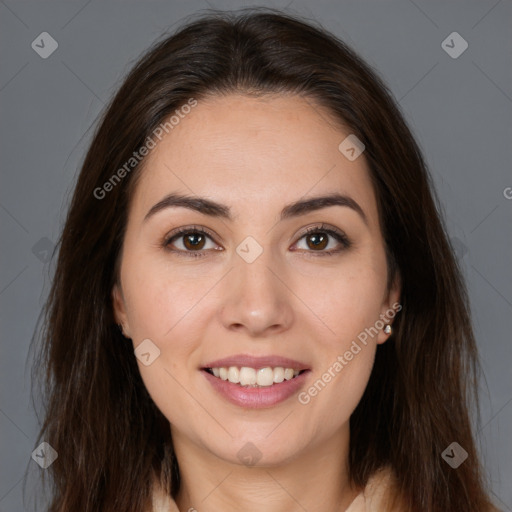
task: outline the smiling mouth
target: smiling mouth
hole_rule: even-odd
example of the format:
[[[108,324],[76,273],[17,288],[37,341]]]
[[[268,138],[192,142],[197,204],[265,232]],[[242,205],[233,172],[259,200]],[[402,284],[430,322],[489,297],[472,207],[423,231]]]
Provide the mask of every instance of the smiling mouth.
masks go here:
[[[270,387],[295,378],[308,370],[304,370],[280,367],[266,367],[257,369],[249,367],[243,367],[231,366],[229,367],[206,368],[202,369],[211,375],[221,380],[227,381],[233,384],[248,388],[257,388]]]

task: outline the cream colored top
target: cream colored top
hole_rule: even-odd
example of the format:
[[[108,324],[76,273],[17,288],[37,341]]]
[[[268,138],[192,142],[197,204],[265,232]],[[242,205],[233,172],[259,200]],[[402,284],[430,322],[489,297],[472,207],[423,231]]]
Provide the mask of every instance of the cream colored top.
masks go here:
[[[388,467],[372,475],[365,488],[352,502],[345,512],[382,512],[385,504],[388,498],[386,491],[390,488],[391,480],[394,474]],[[153,495],[153,512],[180,512],[174,500],[163,493],[156,491]]]

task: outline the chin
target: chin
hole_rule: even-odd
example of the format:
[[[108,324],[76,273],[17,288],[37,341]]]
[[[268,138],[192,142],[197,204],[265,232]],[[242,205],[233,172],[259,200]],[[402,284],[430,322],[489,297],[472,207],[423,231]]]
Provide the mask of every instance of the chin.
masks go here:
[[[209,447],[209,451],[221,459],[233,464],[251,467],[273,467],[282,465],[292,461],[295,458],[310,444],[302,437],[296,440],[294,435],[290,435],[290,432],[283,430],[282,435],[278,435],[274,432],[269,435],[265,429],[265,433],[255,433],[252,435],[246,432],[242,435],[233,437],[227,444],[218,445]]]

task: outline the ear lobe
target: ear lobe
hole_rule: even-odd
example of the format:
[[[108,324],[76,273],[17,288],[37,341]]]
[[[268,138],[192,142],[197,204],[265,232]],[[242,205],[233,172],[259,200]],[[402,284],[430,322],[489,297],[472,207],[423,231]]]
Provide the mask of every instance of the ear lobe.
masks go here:
[[[377,337],[377,344],[382,344],[392,335],[394,318],[402,308],[400,303],[401,287],[401,279],[398,273],[397,273],[388,294],[387,299],[383,304],[383,309],[381,313],[381,319],[384,324]]]
[[[122,327],[122,331],[125,337],[130,337],[129,330],[129,325],[127,319],[125,304],[123,294],[120,287],[117,283],[113,286],[111,294],[113,310],[114,316],[116,323]]]

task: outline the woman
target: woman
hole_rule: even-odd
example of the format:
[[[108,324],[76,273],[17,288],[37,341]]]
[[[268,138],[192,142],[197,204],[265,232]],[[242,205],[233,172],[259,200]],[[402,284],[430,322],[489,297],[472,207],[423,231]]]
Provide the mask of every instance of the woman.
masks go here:
[[[83,164],[62,235],[58,262],[48,303],[40,365],[47,368],[48,410],[40,435],[59,455],[48,470],[54,488],[50,511],[233,510],[361,510],[468,511],[494,510],[486,492],[468,413],[477,377],[477,356],[464,284],[449,244],[422,155],[384,84],[347,46],[322,29],[274,10],[216,14],[194,21],[156,45],[137,63],[105,112]]]

